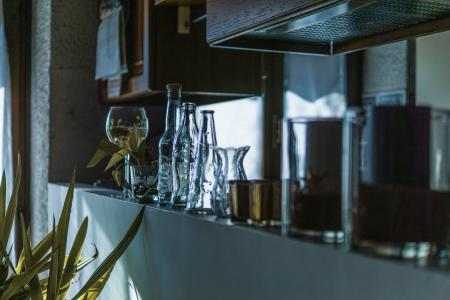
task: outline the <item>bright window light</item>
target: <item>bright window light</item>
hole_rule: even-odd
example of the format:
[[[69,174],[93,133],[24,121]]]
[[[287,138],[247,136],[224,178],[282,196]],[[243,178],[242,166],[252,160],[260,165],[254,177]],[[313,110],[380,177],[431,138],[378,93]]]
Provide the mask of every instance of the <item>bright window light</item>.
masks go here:
[[[244,160],[244,167],[248,179],[258,179],[262,178],[263,135],[263,99],[259,97],[249,98],[219,103],[199,106],[197,110],[197,116],[198,126],[201,126],[199,114],[200,110],[215,110],[214,114],[218,146],[223,147],[237,147],[249,145],[251,148]]]

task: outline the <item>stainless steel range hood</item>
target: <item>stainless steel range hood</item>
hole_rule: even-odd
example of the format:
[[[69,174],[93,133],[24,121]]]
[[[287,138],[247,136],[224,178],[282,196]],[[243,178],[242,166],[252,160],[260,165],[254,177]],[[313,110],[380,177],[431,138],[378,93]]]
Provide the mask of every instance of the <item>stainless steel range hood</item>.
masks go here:
[[[207,28],[207,37],[209,44],[213,46],[265,51],[303,53],[329,55],[354,51],[370,47],[446,30],[450,30],[450,0],[273,0],[208,0],[207,11],[208,15]]]

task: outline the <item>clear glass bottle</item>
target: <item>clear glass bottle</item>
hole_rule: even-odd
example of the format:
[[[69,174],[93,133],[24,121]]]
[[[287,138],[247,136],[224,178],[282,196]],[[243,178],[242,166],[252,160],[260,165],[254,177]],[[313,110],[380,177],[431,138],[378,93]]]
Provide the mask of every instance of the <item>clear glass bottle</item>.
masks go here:
[[[211,194],[215,173],[217,161],[217,154],[213,151],[217,144],[214,119],[214,111],[208,110],[203,110],[201,113],[201,123],[199,135],[196,146],[196,152],[192,179],[190,185],[188,200],[186,209],[190,212],[204,214],[212,214]]]
[[[195,153],[195,145],[197,140],[198,132],[195,115],[195,103],[186,102],[182,104],[181,115],[181,122],[179,127],[175,136],[172,157],[172,170],[173,188],[171,201],[171,205],[176,208],[184,208],[186,205],[189,192],[189,187],[191,176],[193,172]]]
[[[159,153],[158,176],[158,191],[159,203],[162,205],[170,205],[171,201],[172,189],[172,156],[173,144],[175,136],[177,123],[179,116],[179,110],[181,102],[181,93],[182,85],[177,83],[167,84],[167,99],[168,99],[166,115],[166,124],[165,131],[162,136],[159,143]]]

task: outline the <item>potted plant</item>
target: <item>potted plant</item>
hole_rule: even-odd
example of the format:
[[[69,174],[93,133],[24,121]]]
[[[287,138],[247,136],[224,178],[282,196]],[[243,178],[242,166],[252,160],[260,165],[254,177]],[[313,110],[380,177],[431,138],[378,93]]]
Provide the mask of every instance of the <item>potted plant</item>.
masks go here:
[[[97,258],[98,252],[92,257],[87,258],[82,255],[82,250],[88,227],[88,218],[84,219],[76,235],[74,242],[71,246],[67,244],[68,229],[74,192],[75,174],[72,178],[58,224],[53,220],[53,227],[49,234],[32,249],[29,234],[22,216],[19,221],[21,225],[21,233],[23,248],[16,267],[10,257],[11,249],[6,249],[17,210],[17,196],[20,185],[21,171],[21,162],[19,156],[12,194],[9,202],[6,208],[6,178],[3,172],[0,187],[0,300],[16,299],[47,300],[65,300],[69,291],[75,275]],[[144,207],[138,215],[123,238],[116,247],[94,272],[90,278],[76,294],[73,299],[84,299],[91,300],[96,299],[104,287],[117,261],[125,251],[137,233],[143,218],[144,212]]]
[[[105,171],[112,170],[111,174],[117,186],[123,189],[130,189],[133,197],[139,202],[145,202],[153,197],[150,195],[156,195],[157,174],[158,164],[156,157],[156,153],[155,149],[147,146],[148,145],[139,138],[138,128],[135,127],[131,132],[129,142],[118,145],[104,139],[99,142],[97,149],[87,166],[89,168],[93,168],[106,158],[110,158],[104,170]],[[124,175],[129,173],[129,177]]]

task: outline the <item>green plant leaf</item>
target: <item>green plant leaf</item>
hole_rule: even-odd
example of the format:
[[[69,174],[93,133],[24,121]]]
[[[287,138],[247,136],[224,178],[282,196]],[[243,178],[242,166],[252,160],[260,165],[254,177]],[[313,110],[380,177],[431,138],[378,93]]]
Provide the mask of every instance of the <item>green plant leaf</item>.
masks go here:
[[[98,281],[105,277],[106,274],[111,271],[117,261],[125,251],[134,238],[140,227],[145,211],[145,207],[143,207],[135,219],[127,232],[123,238],[117,246],[101,264],[95,271],[90,278],[81,289],[73,299],[78,299],[82,295],[83,295],[97,284]]]
[[[112,176],[115,182],[118,187],[123,187],[125,183],[124,176],[123,172],[124,173],[122,168],[118,168],[120,169],[114,169],[112,172]]]
[[[83,294],[79,296],[79,299],[88,300],[96,300],[105,286],[113,270],[114,266],[114,265],[106,272],[105,272],[103,276],[99,279]]]
[[[3,286],[7,279],[9,274],[9,269],[7,265],[3,264],[1,264],[0,267],[0,286]]]
[[[17,161],[17,167],[14,181],[14,185],[10,200],[7,209],[5,218],[1,224],[1,233],[0,240],[6,245],[8,241],[14,220],[17,208],[17,194],[20,186],[21,174],[21,157],[19,153]]]
[[[76,266],[76,272],[78,272],[85,268],[86,267],[91,263],[97,259],[99,255],[98,249],[97,249],[94,244],[95,250],[95,252],[93,256],[88,258],[84,257],[81,260]]]
[[[51,248],[54,231],[50,231],[52,232],[48,233],[46,237],[45,237],[34,247],[32,252],[34,260],[39,260],[45,256]],[[23,250],[20,256],[16,268],[16,272],[20,274],[22,272],[24,265],[25,259],[24,254]]]
[[[118,152],[114,153],[105,169],[105,171],[106,171],[111,168],[116,164],[122,160],[128,155],[132,152],[128,149],[120,149]]]
[[[0,251],[3,257],[5,258],[6,262],[14,273],[17,274],[15,271],[14,266],[10,258],[10,250],[8,254],[8,250],[7,252],[6,248],[2,241],[0,239]]]
[[[98,149],[100,149],[107,153],[107,154],[111,155],[118,151],[120,148],[120,147],[113,143],[107,140],[104,139],[100,141],[98,145]]]
[[[55,233],[52,237],[52,256],[50,262],[50,267],[48,279],[47,291],[47,295],[46,300],[55,300],[57,292],[57,286],[58,264],[58,254],[56,250],[58,247],[57,237],[56,233],[55,219],[53,216],[53,232],[55,232]]]
[[[0,224],[2,224],[4,220],[5,216],[6,198],[6,176],[5,171],[3,171],[0,188]]]
[[[71,182],[69,186],[68,190],[60,217],[57,227],[56,231],[55,238],[52,244],[52,248],[55,253],[51,260],[49,287],[48,296],[47,300],[56,300],[57,295],[59,290],[63,272],[64,268],[65,256],[67,241],[68,229],[72,205],[74,192],[75,183],[76,171],[74,171]],[[59,247],[56,251],[55,247]]]
[[[99,163],[105,158],[109,155],[101,149],[98,149],[87,165],[87,168],[92,168],[96,166]]]
[[[23,246],[23,250],[25,258],[25,263],[28,270],[34,263],[31,246],[27,231],[25,228],[25,224],[22,213],[20,216],[21,226],[21,230]],[[38,275],[37,274],[30,280],[29,289],[31,300],[42,300],[42,293],[41,289]]]
[[[80,260],[82,250],[85,239],[87,233],[88,223],[88,218],[85,218],[82,223],[79,229],[74,241],[69,255],[66,263],[62,278],[58,297],[56,298],[59,300],[65,300],[67,294],[69,290],[71,282],[77,271],[77,265]]]
[[[0,300],[7,300],[14,299],[14,295],[18,293],[22,293],[23,288],[29,283],[31,279],[35,277],[40,271],[42,267],[50,258],[54,253],[51,253],[45,257],[39,262],[21,274],[13,277],[11,281],[7,286],[7,287],[1,295]],[[51,300],[48,297],[47,300]]]
[[[98,145],[96,151],[94,155],[91,159],[87,166],[89,168],[95,167],[95,166],[109,155],[112,155],[120,150],[120,148],[116,145],[106,140],[101,140]]]

